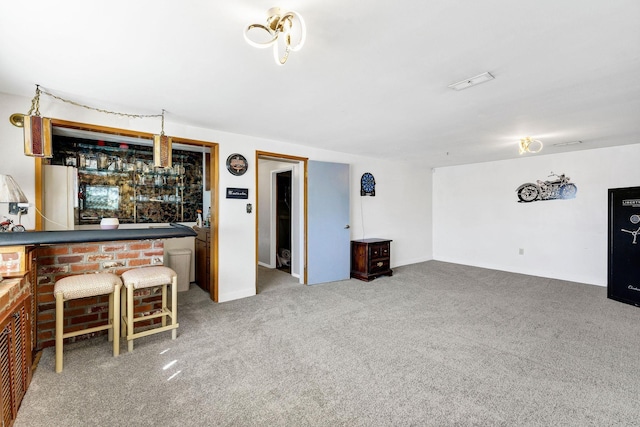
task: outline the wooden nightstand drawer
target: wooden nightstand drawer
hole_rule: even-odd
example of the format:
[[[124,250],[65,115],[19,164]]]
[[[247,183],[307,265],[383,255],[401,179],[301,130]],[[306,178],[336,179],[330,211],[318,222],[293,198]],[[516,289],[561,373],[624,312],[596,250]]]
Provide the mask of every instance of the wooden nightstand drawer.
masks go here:
[[[369,269],[369,274],[376,274],[382,272],[391,270],[390,269],[390,260],[388,259],[382,259],[384,260],[372,261],[370,262]]]
[[[390,243],[388,242],[386,243],[378,244],[374,244],[370,245],[370,252],[371,250],[370,258],[373,259],[378,258],[389,257],[390,253]]]

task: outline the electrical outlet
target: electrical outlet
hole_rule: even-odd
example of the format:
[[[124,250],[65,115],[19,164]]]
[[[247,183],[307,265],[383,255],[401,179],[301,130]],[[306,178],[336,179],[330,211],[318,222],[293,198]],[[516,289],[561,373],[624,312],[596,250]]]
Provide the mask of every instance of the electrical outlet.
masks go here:
[[[8,209],[8,213],[11,215],[26,214],[28,213],[28,208],[29,204],[27,203],[20,203],[10,202],[9,205]]]
[[[8,213],[11,215],[27,214],[28,212],[29,203],[20,203],[10,202],[8,208]]]
[[[524,255],[524,248],[519,248],[519,255]]]

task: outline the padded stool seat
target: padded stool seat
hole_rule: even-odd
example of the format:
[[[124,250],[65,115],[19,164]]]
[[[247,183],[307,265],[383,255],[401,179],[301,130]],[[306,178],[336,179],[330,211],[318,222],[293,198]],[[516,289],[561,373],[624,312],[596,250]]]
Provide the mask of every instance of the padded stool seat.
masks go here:
[[[121,290],[122,282],[118,275],[110,273],[97,273],[69,276],[59,280],[55,283],[54,294],[56,301],[56,336],[55,340],[56,354],[55,366],[56,372],[61,372],[63,368],[63,343],[65,338],[109,329],[108,339],[113,342],[113,354],[116,358],[119,354],[120,304],[119,295]],[[109,322],[105,325],[64,333],[64,301],[103,295],[109,295]]]
[[[177,333],[176,329],[180,326],[177,322],[177,274],[173,269],[162,266],[153,266],[128,270],[121,275],[124,286],[122,293],[122,300],[121,305],[126,308],[126,312],[121,316],[124,326],[121,331],[123,337],[126,336],[128,344],[128,351],[133,351],[133,340],[145,336],[170,330],[172,331],[172,339],[176,339]],[[133,296],[135,290],[151,287],[162,287],[162,306],[159,312],[135,317],[134,312],[135,302]],[[161,326],[135,333],[134,329],[135,323],[156,318],[161,317],[162,322]],[[171,286],[171,306],[167,305],[167,286]],[[171,324],[167,325],[167,318],[171,318]]]

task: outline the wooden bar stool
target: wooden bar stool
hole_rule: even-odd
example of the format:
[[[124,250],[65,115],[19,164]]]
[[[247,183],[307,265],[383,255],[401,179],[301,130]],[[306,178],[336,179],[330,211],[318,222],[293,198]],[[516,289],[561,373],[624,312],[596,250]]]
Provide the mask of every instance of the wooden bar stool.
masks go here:
[[[57,281],[54,287],[54,293],[56,301],[56,329],[55,346],[56,350],[55,369],[57,373],[63,371],[63,342],[65,338],[81,335],[108,329],[108,340],[113,342],[113,357],[119,356],[120,323],[120,304],[119,295],[121,291],[122,281],[118,275],[110,273],[90,274],[69,276]],[[72,332],[64,333],[64,302],[70,300],[97,296],[109,294],[109,310],[108,323],[102,326],[94,327]]]
[[[121,305],[126,308],[126,313],[122,314],[123,327],[121,331],[122,337],[126,336],[129,352],[133,351],[133,340],[145,336],[170,330],[172,331],[172,339],[176,339],[178,326],[177,317],[177,273],[170,268],[162,266],[152,266],[139,268],[126,271],[121,275],[124,285],[122,292],[122,300]],[[162,286],[162,306],[160,312],[134,317],[134,290]],[[161,317],[162,322],[161,326],[134,333],[135,323],[156,318]],[[167,286],[171,286],[171,306],[167,306]],[[171,324],[167,325],[167,318],[171,318]]]

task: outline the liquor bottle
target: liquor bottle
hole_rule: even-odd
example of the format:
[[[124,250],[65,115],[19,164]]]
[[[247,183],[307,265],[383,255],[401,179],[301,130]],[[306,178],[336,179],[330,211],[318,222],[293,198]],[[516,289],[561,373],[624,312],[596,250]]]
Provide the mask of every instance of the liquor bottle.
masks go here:
[[[80,211],[83,211],[85,207],[85,188],[84,184],[79,185],[78,198],[78,206]]]

